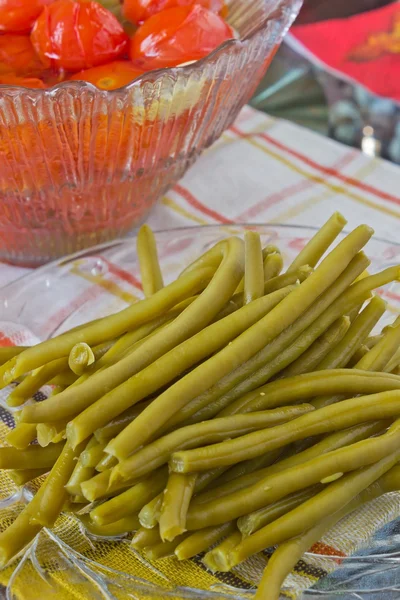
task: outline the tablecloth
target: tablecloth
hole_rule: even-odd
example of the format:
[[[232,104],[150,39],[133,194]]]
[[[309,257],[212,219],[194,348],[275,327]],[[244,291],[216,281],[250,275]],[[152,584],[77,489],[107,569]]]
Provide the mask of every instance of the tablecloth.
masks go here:
[[[185,226],[234,222],[311,224],[320,226],[335,209],[345,214],[351,227],[363,222],[373,225],[377,236],[395,241],[399,239],[400,209],[400,168],[388,162],[367,157],[355,149],[344,146],[284,120],[272,118],[249,107],[245,107],[232,127],[201,157],[180,182],[161,199],[149,217],[148,222],[156,230]],[[0,264],[0,287],[25,274],[28,270]]]

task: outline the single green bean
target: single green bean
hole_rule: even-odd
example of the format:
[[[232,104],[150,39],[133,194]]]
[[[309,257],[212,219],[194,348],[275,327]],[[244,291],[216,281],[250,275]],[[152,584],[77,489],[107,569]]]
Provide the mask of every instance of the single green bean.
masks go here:
[[[155,527],[151,529],[147,529],[143,527],[139,527],[132,540],[131,546],[136,550],[140,550],[146,547],[153,546],[162,542],[160,535],[159,529]]]
[[[28,511],[29,506],[28,504],[21,512],[13,522],[13,523],[0,533],[0,567],[2,568],[28,544],[35,538],[42,528],[40,525],[35,525],[30,522],[30,515]]]
[[[0,365],[2,365],[11,359],[20,354],[29,347],[27,346],[6,346],[4,347],[0,347]]]
[[[369,350],[367,346],[363,344],[357,349],[351,358],[345,366],[347,367],[345,368],[354,368],[357,363],[366,355]]]
[[[343,292],[343,295],[336,303],[338,311],[335,318],[342,315],[347,307],[356,299],[357,295],[354,291],[344,292],[362,270],[370,263],[364,253],[359,253],[353,260],[345,271],[329,289],[319,297],[318,301],[298,320],[252,358],[225,377],[220,379],[216,385],[211,387],[192,401],[187,407],[183,407],[175,417],[167,423],[171,427],[181,422],[188,424],[208,419],[214,416],[233,401],[254,387],[258,387],[263,382],[253,386],[250,379],[248,388],[246,381],[252,373],[255,373],[277,356],[298,338]],[[360,293],[367,291],[361,288]],[[244,392],[240,383],[245,387]],[[376,280],[370,284],[375,285]]]
[[[66,426],[66,420],[52,423],[47,423],[37,424],[36,428],[37,430],[37,439],[40,446],[45,447],[52,443],[57,443],[65,438]]]
[[[122,413],[113,419],[103,427],[98,429],[93,433],[99,443],[108,442],[117,435],[135,418],[152,402],[152,399],[140,402]]]
[[[246,231],[244,236],[245,246],[245,266],[244,289],[244,303],[247,304],[263,296],[264,290],[264,285],[263,262],[260,236],[258,233],[251,231]]]
[[[162,314],[182,300],[192,296],[206,287],[213,276],[213,269],[209,269],[199,270],[180,278],[155,294],[151,297],[141,301],[117,313],[104,318],[79,329],[56,337],[29,348],[3,365],[0,369],[0,384],[4,386],[9,384],[14,379],[53,360],[68,356],[72,347],[79,342],[85,342],[92,346],[114,338]]]
[[[325,455],[330,452],[353,444],[385,430],[390,423],[389,421],[378,421],[380,422],[366,423],[355,426],[343,431],[336,432],[324,438],[315,444],[301,451],[283,458],[277,462],[268,466],[261,467],[257,470],[241,475],[234,480],[229,480],[223,483],[223,477],[220,485],[211,489],[211,490],[198,495],[193,500],[193,505],[202,504],[213,501],[249,487],[272,475],[300,466],[313,459]]]
[[[53,391],[51,395],[56,395],[56,393],[60,393],[62,391],[67,387],[74,384],[78,381],[79,377],[73,373],[69,370],[66,371],[61,372],[48,382],[49,385],[57,386],[55,387],[59,388],[57,392]]]
[[[21,450],[16,449],[12,447],[4,447],[0,448],[0,468],[5,469],[28,469],[45,468],[52,467],[58,458],[65,443],[59,443],[43,448],[39,446],[29,446],[28,448]]]
[[[73,346],[69,354],[68,361],[68,365],[73,373],[79,376],[83,374],[87,368],[95,362],[95,356],[90,346],[84,342],[79,342]]]
[[[36,424],[28,424],[20,423],[7,434],[5,438],[6,442],[15,448],[20,450],[24,449],[28,447],[30,443],[36,439]]]
[[[355,367],[359,369],[372,370],[372,365],[374,370],[379,371],[383,369],[399,348],[400,342],[400,324],[387,329],[383,337],[359,362]]]
[[[290,512],[241,541],[231,553],[227,561],[229,569],[238,564],[253,554],[277,543],[283,542],[300,534],[331,515],[343,509],[359,494],[393,467],[400,458],[400,448],[383,458],[373,464],[358,470],[327,486],[323,491]]]
[[[163,468],[152,473],[150,477],[140,482],[118,495],[93,509],[90,513],[90,517],[92,521],[99,525],[106,525],[129,515],[142,509],[144,505],[154,498],[154,496],[162,491],[167,483],[168,477],[167,469]]]
[[[236,526],[234,522],[228,522],[216,527],[206,528],[192,534],[184,540],[176,547],[175,552],[176,557],[181,561],[191,558],[204,551],[205,551],[223,538],[228,537],[236,530]],[[150,532],[155,530],[146,530]]]
[[[317,232],[306,245],[293,261],[287,271],[290,272],[304,265],[308,265],[315,267],[321,258],[346,225],[348,223],[341,214],[336,211],[330,218]]]
[[[237,525],[244,538],[257,531],[263,527],[279,518],[311,498],[321,491],[323,487],[322,485],[316,485],[300,491],[283,498],[279,501],[266,506],[258,510],[241,517],[237,520]]]
[[[280,275],[284,265],[282,257],[280,253],[271,253],[273,254],[268,254],[264,260],[263,265],[263,269],[264,281],[265,283],[274,278]]]
[[[224,566],[231,551],[239,544],[242,539],[241,533],[235,527],[235,531],[227,537],[217,546],[208,552],[204,557],[202,562],[210,571],[215,572],[222,570],[225,570]]]
[[[163,541],[172,541],[186,531],[186,517],[190,502],[193,495],[197,475],[193,474],[187,475],[183,474],[171,473],[166,486],[159,520],[160,534]],[[260,246],[260,255],[261,253],[261,244]]]
[[[81,483],[90,480],[95,474],[95,469],[92,467],[85,467],[82,463],[82,453],[77,461],[73,471],[70,478],[66,484],[65,488],[70,495],[79,496],[82,492],[81,487]],[[85,450],[89,450],[97,445],[97,441],[95,438],[91,438],[87,444]]]
[[[349,317],[345,316],[337,319],[332,324],[302,355],[279,373],[279,378],[285,378],[304,373],[308,373],[315,370],[317,366],[331,350],[337,346],[350,328],[350,321]]]
[[[36,478],[45,474],[50,470],[47,468],[43,468],[41,469],[33,469],[11,470],[7,471],[7,473],[12,480],[15,484],[20,486],[31,481]]]
[[[286,407],[275,410],[256,413],[249,415],[235,415],[231,417],[213,420],[181,428],[164,436],[145,446],[118,464],[112,471],[110,482],[125,481],[134,475],[140,478],[163,464],[167,463],[172,453],[178,449],[193,448],[220,440],[231,439],[242,435],[246,432],[262,429],[295,419],[300,415],[307,413],[310,409],[310,405],[305,404],[292,407]]]
[[[137,530],[140,526],[137,514],[133,514],[111,523],[110,524],[101,526],[95,523],[91,522],[87,515],[80,516],[80,519],[89,533],[98,537],[114,537]]]
[[[332,369],[324,371],[319,371],[298,375],[269,383],[248,393],[231,405],[230,414],[245,413],[270,409],[280,406],[292,404],[299,401],[305,401],[323,393],[330,394],[345,394],[349,396],[360,394],[369,394],[399,389],[400,379],[390,374],[365,371],[357,369]]]
[[[170,468],[175,472],[195,472],[232,464],[255,457],[298,440],[352,426],[364,422],[394,417],[400,414],[400,391],[389,391],[345,400],[336,405],[326,407],[299,417],[293,421],[267,429],[250,433],[235,439],[197,449],[180,451],[173,454],[170,461]]]
[[[171,542],[162,542],[153,546],[143,548],[143,551],[146,557],[150,560],[156,560],[169,557],[174,555],[175,550],[182,541],[188,537],[187,533],[180,536]]]
[[[35,502],[31,504],[29,510],[31,517],[31,522],[46,527],[51,527],[54,523],[59,515],[68,496],[65,486],[71,476],[75,466],[76,460],[82,450],[81,446],[74,449],[67,442],[64,446],[57,460],[43,484],[35,497]]]
[[[164,287],[163,279],[159,263],[155,238],[151,228],[147,225],[143,225],[139,230],[137,237],[137,253],[139,264],[143,289],[145,296],[149,297]]]
[[[301,283],[307,279],[313,272],[312,268],[308,266],[305,266],[291,273],[285,273],[277,276],[268,280],[264,284],[264,295],[269,294],[288,285],[293,285],[299,282]]]
[[[288,288],[267,297],[262,297],[225,318],[209,326],[174,348],[120,386],[104,396],[69,423],[67,434],[73,443],[77,443],[78,439],[87,437],[92,431],[104,425],[110,420],[134,404],[171,382],[191,367],[220,349],[231,348],[234,342],[226,346],[233,339],[268,312],[284,297],[292,290]],[[121,440],[128,438],[131,444],[135,441],[127,431],[139,420],[143,418],[147,422],[148,412],[152,413],[155,402],[160,403],[165,396],[170,396],[174,387],[182,385],[181,382],[193,377],[194,370],[160,395],[130,424],[107,447],[108,452],[112,444],[118,446]],[[165,411],[164,422],[168,419],[168,411],[173,411],[174,405],[168,399],[168,407]],[[170,327],[178,323],[178,317]],[[141,427],[141,436],[146,433]],[[206,361],[199,368],[205,368]],[[188,313],[190,309],[186,310],[181,316]],[[189,393],[195,394],[192,388]],[[153,428],[157,425],[154,420]],[[149,437],[153,434],[149,431]],[[184,386],[189,387],[185,382]]]
[[[361,248],[365,245],[374,231],[366,226],[360,226],[351,233],[336,247],[313,273],[299,286],[288,295],[273,309],[255,325],[248,329],[217,354],[182,379],[157,398],[146,410],[108,445],[107,451],[120,459],[126,457],[146,441],[175,413],[194,398],[196,389],[201,392],[206,390],[230,372],[252,357],[287,328],[312,305],[315,300],[338,278]],[[74,443],[82,437],[78,436],[73,441]],[[75,425],[70,424],[71,431]],[[398,275],[398,267],[394,272]]]
[[[345,367],[356,351],[364,342],[372,330],[384,313],[386,309],[386,304],[379,296],[375,296],[355,320],[341,342],[331,350],[319,364],[317,370],[333,369]]]
[[[161,493],[156,496],[147,504],[143,507],[139,513],[139,520],[142,527],[150,529],[156,527],[158,523],[161,514],[161,510],[163,501],[163,493]]]
[[[86,449],[82,452],[81,459],[82,465],[85,467],[90,467],[95,468],[98,463],[104,455],[104,449],[106,445],[106,441],[102,443],[97,443],[96,445],[92,444],[90,448]]]
[[[112,455],[104,454],[100,460],[96,465],[95,470],[99,472],[102,472],[112,468],[117,465],[118,462],[116,458],[111,456]]]
[[[81,483],[81,492],[86,499],[90,502],[94,502],[96,500],[112,497],[116,493],[133,486],[137,481],[134,480],[125,482],[121,484],[110,485],[111,468],[110,470],[99,473],[88,480]]]
[[[88,380],[79,385],[79,389],[68,389],[53,399],[46,400],[34,406],[26,407],[23,419],[35,419],[39,422],[49,421],[55,412],[61,419],[78,414],[103,396],[108,407],[115,406],[114,414],[105,416],[99,424],[93,420],[95,430],[131,406],[134,402],[127,402],[126,397],[131,398],[131,385],[138,379],[128,379],[142,371],[141,378],[146,367],[198,332],[202,330],[227,302],[231,295],[236,283],[243,273],[243,250],[241,241],[231,237],[225,244],[221,264],[205,291],[182,313],[164,329],[143,343],[137,351],[120,360],[115,364],[104,370],[97,372]],[[145,301],[150,303],[165,292],[171,286],[167,286]],[[153,374],[151,378],[153,392],[158,388]],[[98,418],[101,412],[95,403],[94,413]],[[126,406],[118,407],[124,401],[123,390],[127,392],[125,398]],[[119,403],[114,403],[112,391],[116,393]],[[126,381],[126,386],[117,388]],[[193,277],[197,272],[186,277]],[[74,430],[74,424],[69,429]],[[179,280],[186,280],[185,276]]]
[[[257,458],[242,462],[229,468],[222,467],[220,468],[225,470],[212,487],[214,489],[225,483],[232,482],[235,480],[239,482],[240,478],[259,470],[270,466],[275,463],[282,454],[282,449],[278,449],[274,451],[266,453]],[[203,472],[198,474],[198,479],[202,476]]]

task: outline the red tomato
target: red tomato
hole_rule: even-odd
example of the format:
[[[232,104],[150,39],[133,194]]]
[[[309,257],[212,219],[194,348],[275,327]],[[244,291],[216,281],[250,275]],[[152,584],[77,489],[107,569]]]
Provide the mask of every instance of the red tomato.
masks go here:
[[[34,49],[30,40],[29,36],[25,35],[9,34],[0,35],[0,73],[13,73],[17,75],[26,75],[30,76],[39,74],[43,71],[44,67]]]
[[[117,89],[126,85],[144,72],[139,70],[129,61],[115,61],[110,63],[79,72],[70,77],[70,80],[79,80],[89,82],[104,90],[110,90]]]
[[[176,7],[161,12],[151,17],[139,28],[131,39],[130,54],[131,59],[141,68],[148,70],[175,66],[190,61],[197,60],[207,55],[221,44],[234,37],[233,30],[221,17],[199,5],[185,7]]]
[[[30,88],[34,88],[45,89],[46,87],[43,81],[37,78],[19,77],[13,74],[7,73],[9,74],[0,74],[0,85],[12,85],[25,87]]]
[[[0,31],[11,32],[29,32],[35,21],[43,10],[43,7],[52,2],[54,0],[0,0]]]
[[[155,14],[167,9],[179,6],[191,6],[195,4],[198,4],[216,13],[219,13],[224,10],[224,0],[141,0],[125,0],[123,6],[123,11],[126,19],[136,24],[142,23],[144,21]]]
[[[96,2],[79,0],[57,0],[52,4],[45,8],[36,22],[32,31],[31,38],[33,45],[41,59],[47,66],[61,68],[74,72],[103,64],[119,57],[126,52],[128,38],[119,22],[113,14]]]

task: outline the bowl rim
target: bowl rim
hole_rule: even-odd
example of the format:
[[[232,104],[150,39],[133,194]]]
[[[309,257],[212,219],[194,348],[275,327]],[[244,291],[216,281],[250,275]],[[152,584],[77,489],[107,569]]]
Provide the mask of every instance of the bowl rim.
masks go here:
[[[96,92],[103,96],[112,97],[123,92],[128,92],[137,87],[143,82],[150,82],[154,83],[166,74],[169,74],[176,79],[180,74],[186,74],[188,77],[194,73],[202,71],[207,64],[230,50],[241,49],[250,43],[267,25],[274,18],[274,14],[288,6],[292,9],[294,16],[296,16],[302,4],[303,0],[278,0],[275,6],[267,0],[263,0],[264,6],[269,9],[261,23],[247,35],[242,38],[234,38],[224,42],[206,56],[198,60],[181,66],[160,68],[148,71],[139,76],[126,85],[113,90],[103,90],[88,82],[67,80],[45,89],[39,88],[29,88],[17,85],[0,84],[0,96],[6,92],[17,93],[23,90],[35,97],[40,96],[53,96],[59,91],[71,89],[71,91],[80,92],[87,91]]]

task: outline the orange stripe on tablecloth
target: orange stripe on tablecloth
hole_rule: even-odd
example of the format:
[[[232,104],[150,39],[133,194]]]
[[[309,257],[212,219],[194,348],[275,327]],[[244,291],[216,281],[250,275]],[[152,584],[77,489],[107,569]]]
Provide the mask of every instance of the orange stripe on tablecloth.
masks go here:
[[[4,333],[0,332],[0,347],[13,346],[15,345],[12,340],[12,339],[5,335]]]
[[[138,297],[124,290],[116,283],[105,278],[101,274],[94,275],[90,273],[80,271],[78,267],[72,267],[70,271],[71,273],[80,277],[106,290],[113,295],[120,298],[125,302],[129,304],[139,301]]]
[[[220,223],[229,224],[233,222],[216,211],[210,208],[203,204],[188,190],[180,184],[176,184],[174,187],[174,191],[180,194],[181,197],[191,206],[200,212],[215,220]]]
[[[164,196],[161,200],[162,204],[163,204],[185,218],[191,220],[202,225],[206,224],[210,224],[207,221],[191,213],[181,207],[168,196]]]
[[[329,176],[333,176],[347,184],[367,192],[381,199],[386,200],[400,206],[400,197],[390,194],[352,177],[345,175],[334,168],[327,167],[319,163],[282,143],[263,132],[254,134],[265,140],[272,145],[291,155],[317,170],[318,170]]]
[[[283,164],[293,171],[306,178],[321,184],[327,188],[338,194],[344,195],[362,204],[396,218],[400,218],[400,213],[365,198],[354,193],[342,186],[329,183],[321,176],[310,173],[302,169],[290,161],[279,154],[270,150],[252,138],[251,135],[243,134],[234,127],[230,129],[242,138],[242,139]]]
[[[102,256],[97,257],[107,265],[109,272],[125,282],[130,284],[138,289],[142,291],[143,290],[141,282],[132,274],[125,270],[119,267]]]
[[[270,207],[286,199],[313,187],[318,183],[314,180],[304,179],[268,196],[237,217],[238,220],[247,219],[251,220]],[[347,165],[358,155],[353,149],[352,151],[348,152],[343,156],[334,164],[335,168],[342,168]]]
[[[332,546],[321,542],[316,542],[312,547],[310,551],[314,554],[328,556],[333,558],[337,557],[339,559],[335,562],[341,563],[343,558],[346,558],[347,555],[343,552]]]

